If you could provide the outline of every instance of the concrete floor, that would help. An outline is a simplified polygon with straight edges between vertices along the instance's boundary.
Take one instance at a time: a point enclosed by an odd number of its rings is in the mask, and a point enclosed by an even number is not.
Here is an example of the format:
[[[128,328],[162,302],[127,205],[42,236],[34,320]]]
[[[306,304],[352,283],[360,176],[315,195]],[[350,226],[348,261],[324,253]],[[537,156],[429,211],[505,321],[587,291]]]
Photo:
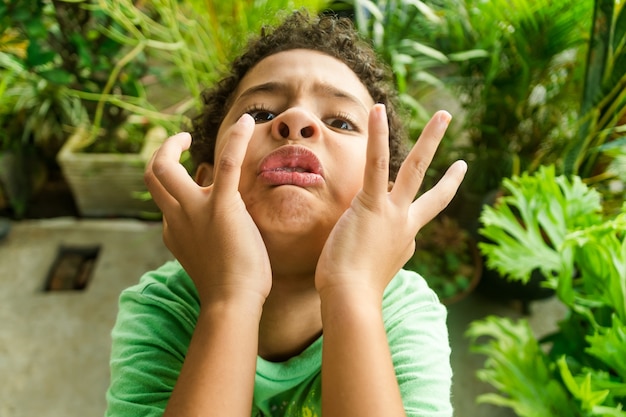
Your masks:
[[[0,389],[0,417],[91,417],[102,416],[105,408],[104,394],[108,384],[109,333],[116,317],[117,297],[122,289],[135,283],[144,271],[157,267],[171,256],[162,244],[160,224],[130,220],[78,220],[72,217],[14,222],[7,238],[0,242]],[[449,307],[449,321],[454,376],[453,399],[457,417],[505,417],[515,415],[506,409],[474,403],[476,396],[490,389],[475,379],[475,371],[482,365],[484,358],[469,352],[467,342],[463,335],[470,321],[494,314],[516,317],[520,314],[513,306],[496,302],[478,294],[473,295]],[[61,245],[99,245],[101,249],[90,284],[84,291],[44,292],[44,281]],[[557,301],[551,299],[533,303],[530,321],[536,332],[542,334],[550,330],[563,312]]]

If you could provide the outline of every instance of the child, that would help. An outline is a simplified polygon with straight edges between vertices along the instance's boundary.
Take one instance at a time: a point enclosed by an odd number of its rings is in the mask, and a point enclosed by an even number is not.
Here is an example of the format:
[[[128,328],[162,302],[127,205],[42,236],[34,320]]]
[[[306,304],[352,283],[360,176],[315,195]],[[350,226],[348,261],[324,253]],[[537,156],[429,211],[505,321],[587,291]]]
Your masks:
[[[405,160],[402,150],[403,136],[387,74],[368,45],[359,39],[349,22],[332,17],[312,18],[298,11],[272,32],[265,30],[232,65],[231,74],[205,94],[205,111],[194,123],[192,135],[182,133],[169,138],[156,153],[146,171],[146,183],[163,213],[164,241],[177,260],[143,276],[139,284],[121,294],[119,316],[114,328],[107,416],[380,416],[451,416],[450,392],[451,376],[445,309],[420,276],[400,269],[413,253],[415,234],[450,202],[465,173],[465,162],[456,162],[434,188],[414,200],[427,168],[451,117],[445,112],[436,113]],[[194,182],[177,160],[189,145],[197,167]]]

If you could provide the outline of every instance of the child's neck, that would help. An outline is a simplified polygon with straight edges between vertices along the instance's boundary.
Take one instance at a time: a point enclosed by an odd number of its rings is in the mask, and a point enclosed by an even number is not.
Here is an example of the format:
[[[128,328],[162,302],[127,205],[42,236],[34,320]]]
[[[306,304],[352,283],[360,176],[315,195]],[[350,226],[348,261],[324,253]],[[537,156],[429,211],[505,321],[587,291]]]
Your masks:
[[[313,278],[274,277],[272,289],[264,305],[259,331],[259,355],[267,360],[278,362],[283,361],[299,354],[321,335],[322,327],[319,296],[315,288]]]

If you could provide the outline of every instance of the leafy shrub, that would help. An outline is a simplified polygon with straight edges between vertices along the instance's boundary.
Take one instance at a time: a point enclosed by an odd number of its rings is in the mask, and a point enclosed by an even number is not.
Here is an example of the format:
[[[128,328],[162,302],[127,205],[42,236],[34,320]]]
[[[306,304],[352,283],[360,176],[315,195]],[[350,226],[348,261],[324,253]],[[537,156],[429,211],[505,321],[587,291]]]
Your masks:
[[[609,219],[601,216],[599,195],[576,177],[554,176],[554,167],[542,167],[537,173],[507,180],[503,183],[510,194],[502,199],[497,206],[484,208],[481,218],[483,225],[480,233],[493,240],[480,246],[489,263],[510,279],[525,280],[533,269],[540,268],[546,278],[543,285],[554,289],[558,298],[567,308],[567,317],[559,323],[557,331],[541,340],[535,338],[526,320],[513,321],[507,318],[491,317],[472,323],[468,331],[473,350],[487,356],[484,369],[479,371],[478,377],[494,386],[500,392],[479,397],[479,401],[510,407],[521,417],[558,416],[626,416],[622,410],[626,402],[626,210]]]

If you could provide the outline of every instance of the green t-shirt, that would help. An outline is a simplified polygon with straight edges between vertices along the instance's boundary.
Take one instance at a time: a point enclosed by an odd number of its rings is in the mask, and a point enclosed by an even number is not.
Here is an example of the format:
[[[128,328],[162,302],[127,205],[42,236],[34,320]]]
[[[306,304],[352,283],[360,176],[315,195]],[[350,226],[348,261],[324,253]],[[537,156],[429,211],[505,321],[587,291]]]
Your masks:
[[[199,312],[199,301],[194,284],[178,262],[169,262],[158,269],[145,274],[137,285],[125,290],[120,297],[117,321],[112,332],[111,383],[107,393],[108,408],[105,415],[109,417],[162,416],[181,369]],[[453,414],[450,399],[451,371],[449,359],[450,350],[446,325],[446,311],[422,277],[412,272],[400,271],[387,287],[383,301],[383,315],[392,357],[406,412],[409,417],[449,417]],[[293,417],[321,417],[321,364],[323,336],[298,355],[284,362],[274,363],[258,357],[254,393],[252,416]]]

